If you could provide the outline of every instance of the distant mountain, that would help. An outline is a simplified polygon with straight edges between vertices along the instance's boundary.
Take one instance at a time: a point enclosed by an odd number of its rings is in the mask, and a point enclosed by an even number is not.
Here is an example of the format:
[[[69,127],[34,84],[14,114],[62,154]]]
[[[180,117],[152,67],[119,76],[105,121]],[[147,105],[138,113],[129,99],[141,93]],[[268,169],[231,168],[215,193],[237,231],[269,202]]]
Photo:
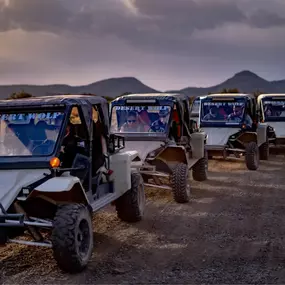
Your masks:
[[[107,97],[115,98],[125,92],[136,93],[157,93],[158,91],[154,89],[147,86],[137,79],[132,77],[123,77],[121,78],[112,78],[96,82],[88,85],[78,86],[60,85],[62,84],[52,85],[10,85],[0,86],[0,99],[4,99],[8,97],[13,93],[22,91],[22,90],[35,96],[41,96],[59,94],[76,94],[89,93]]]
[[[22,90],[35,96],[39,96],[59,94],[77,94],[88,93],[114,98],[126,92],[135,93],[155,93],[160,92],[144,84],[134,77],[123,77],[119,78],[112,78],[92,83],[92,84],[80,86],[73,86],[61,84],[53,85],[12,85],[0,86],[0,99],[4,99],[10,96],[12,93],[22,91]],[[240,92],[251,93],[258,91],[266,93],[276,93],[285,92],[285,80],[273,81],[269,81],[264,79],[250,71],[244,70],[234,75],[234,76],[219,84],[214,86],[202,88],[203,87],[189,87],[179,90],[165,91],[168,92],[182,92],[189,96],[195,96],[202,95],[214,92],[219,92],[226,88],[227,89],[237,88]]]
[[[214,86],[204,88],[190,87],[179,90],[179,92],[182,92],[189,96],[202,95],[215,92],[219,92],[224,89],[230,89],[237,88],[241,92],[248,93],[252,93],[258,90],[265,93],[274,93],[285,92],[285,80],[275,81],[268,81],[264,79],[252,72],[247,70],[245,70],[235,74],[234,76],[219,84]],[[174,92],[176,91],[171,91]]]

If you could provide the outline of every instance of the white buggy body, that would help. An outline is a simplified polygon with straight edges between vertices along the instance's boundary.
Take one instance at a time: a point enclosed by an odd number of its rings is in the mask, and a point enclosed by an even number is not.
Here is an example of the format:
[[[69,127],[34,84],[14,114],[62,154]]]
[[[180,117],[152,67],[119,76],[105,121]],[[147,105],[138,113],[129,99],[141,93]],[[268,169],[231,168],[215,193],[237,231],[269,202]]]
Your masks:
[[[138,151],[138,157],[134,159],[133,166],[136,167],[143,178],[145,186],[170,190],[173,192],[174,200],[179,203],[185,203],[189,201],[190,190],[189,179],[189,170],[192,170],[192,176],[194,180],[203,181],[207,179],[207,160],[205,149],[206,134],[203,132],[195,132],[191,125],[189,100],[184,94],[170,94],[160,93],[158,94],[133,94],[121,96],[112,101],[110,110],[111,114],[111,128],[113,133],[120,134],[125,137],[125,149],[129,151],[134,150]]]
[[[192,151],[192,155],[190,158],[187,154],[185,150],[182,146],[176,145],[175,141],[168,141],[167,146],[168,152],[171,148],[177,150],[177,156],[173,158],[173,164],[177,163],[180,161],[187,161],[190,170],[194,164],[200,159],[204,157],[205,153],[204,154],[205,138],[205,132],[198,132],[192,134],[190,143]],[[135,149],[138,154],[139,159],[142,165],[144,164],[147,158],[150,160],[156,155],[152,155],[156,150],[165,145],[165,141],[135,141],[127,140],[125,143],[125,150],[131,151]]]
[[[212,147],[217,147],[224,146],[227,144],[229,137],[237,132],[237,129],[231,128],[215,128],[205,127],[207,128],[203,128],[203,130],[207,135],[207,149],[211,148]]]
[[[203,130],[207,135],[207,149],[215,148],[218,147],[222,147],[226,146],[229,139],[232,135],[236,134],[239,130],[240,129],[234,128],[212,128],[206,127],[208,128],[203,128]],[[267,142],[266,141],[266,133],[267,125],[265,124],[260,123],[257,129],[256,141],[259,148],[263,143]]]
[[[276,138],[278,138],[285,139],[285,122],[268,122],[269,126],[273,128],[274,134],[275,132]]]
[[[93,237],[92,214],[97,211],[111,204],[116,207],[118,217],[123,221],[132,223],[140,221],[143,217],[145,205],[145,197],[143,180],[133,162],[139,155],[136,150],[124,151],[124,138],[109,133],[108,102],[103,98],[98,96],[76,95],[61,95],[11,101],[0,101],[0,179],[1,183],[0,188],[0,245],[4,245],[9,242],[48,247],[52,248],[57,263],[62,270],[69,272],[79,272],[86,267],[93,251]],[[28,233],[33,240],[20,239],[23,233]],[[42,229],[49,230],[47,236],[42,235]],[[10,114],[6,111],[8,106]]]
[[[126,141],[125,144],[125,150],[131,151],[136,150],[141,160],[141,161],[145,161],[146,157],[152,152],[156,150],[164,144],[164,142],[162,141]]]
[[[8,209],[20,192],[25,186],[37,181],[44,177],[43,173],[48,171],[48,169],[44,170],[32,169],[26,170],[22,169],[20,170],[0,170],[0,179],[1,183],[0,186],[0,201],[5,210],[9,210]],[[2,212],[0,208],[0,213]]]
[[[71,176],[69,172],[68,172],[59,177],[54,177],[49,179],[38,186],[31,190],[26,189],[25,187],[44,178],[45,177],[44,173],[49,173],[50,169],[31,169],[27,170],[0,170],[0,178],[2,182],[0,188],[0,201],[6,212],[8,209],[15,200],[21,201],[25,201],[32,197],[39,197],[57,205],[58,201],[51,199],[52,193],[64,193],[66,196],[66,201],[60,201],[60,203],[70,201],[70,193],[75,190],[77,191],[77,197],[81,200],[74,200],[74,202],[80,202],[86,204],[90,204],[94,210],[98,210],[101,208],[101,204],[90,202],[78,177]],[[138,157],[138,152],[132,150],[130,151],[119,152],[110,156],[110,168],[113,172],[109,180],[114,182],[115,192],[107,197],[110,201],[115,200],[131,188],[131,172],[136,170],[136,168],[132,168],[134,158]],[[108,204],[104,204],[105,207]]]
[[[264,122],[268,125],[267,134],[268,132],[268,143],[270,147],[270,150],[272,153],[279,154],[285,153],[285,93],[278,93],[276,94],[260,94],[257,99],[257,103],[259,116],[259,121]],[[271,112],[267,113],[267,109],[271,110]]]
[[[229,156],[233,156],[238,158],[244,155],[248,169],[255,170],[258,168],[259,154],[261,152],[260,159],[268,159],[267,150],[267,125],[262,123],[261,123],[256,126],[254,122],[255,114],[255,100],[250,94],[211,94],[202,98],[200,105],[200,114],[199,119],[200,127],[207,135],[207,142],[206,147],[209,157],[218,156],[222,156],[224,159]]]

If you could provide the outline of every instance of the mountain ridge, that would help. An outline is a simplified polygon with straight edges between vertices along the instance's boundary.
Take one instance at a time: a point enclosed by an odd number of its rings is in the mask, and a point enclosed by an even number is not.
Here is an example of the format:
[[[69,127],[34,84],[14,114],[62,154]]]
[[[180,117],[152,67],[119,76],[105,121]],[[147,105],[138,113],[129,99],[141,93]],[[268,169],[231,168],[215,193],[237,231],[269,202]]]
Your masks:
[[[141,81],[136,78],[131,76],[123,77],[114,77],[97,81],[89,84],[74,86],[66,84],[50,84],[44,85],[22,84],[0,85],[0,99],[6,99],[13,93],[22,91],[22,90],[35,96],[39,96],[61,94],[80,94],[84,93],[95,94],[101,96],[114,98],[126,92],[135,93],[147,93],[170,92],[181,92],[189,96],[197,96],[215,92],[219,92],[224,89],[238,88],[240,92],[251,93],[258,91],[266,93],[276,93],[285,92],[285,80],[277,80],[269,81],[248,70],[244,70],[234,74],[233,76],[216,85],[205,87],[188,87],[178,90],[160,91],[146,85]]]

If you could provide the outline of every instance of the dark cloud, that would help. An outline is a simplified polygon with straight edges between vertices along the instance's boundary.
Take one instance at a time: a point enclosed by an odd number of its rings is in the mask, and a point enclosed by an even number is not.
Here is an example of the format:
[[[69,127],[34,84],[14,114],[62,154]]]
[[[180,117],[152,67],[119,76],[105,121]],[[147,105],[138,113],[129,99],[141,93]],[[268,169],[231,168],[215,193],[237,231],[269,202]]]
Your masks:
[[[243,65],[248,69],[255,66],[284,65],[283,52],[285,45],[285,20],[281,12],[285,10],[285,0],[0,0],[0,53],[6,57],[5,64],[0,65],[1,78],[6,78],[5,73],[12,77],[14,68],[20,63],[18,73],[21,77],[22,70],[26,70],[25,77],[36,76],[38,71],[45,75],[60,70],[66,74],[71,68],[83,70],[87,68],[92,72],[102,74],[102,70],[111,76],[126,74],[139,76],[140,72],[154,78],[163,71],[174,79],[176,69],[183,70],[178,76],[182,76],[188,69],[193,71],[191,76],[195,76],[195,70],[202,74],[204,68],[212,70],[211,63],[238,69]],[[26,32],[10,32],[19,29]],[[10,65],[8,58],[14,59]]]
[[[270,27],[276,25],[284,25],[284,19],[273,13],[262,10],[256,11],[253,15],[245,16],[246,8],[243,12],[241,8],[237,6],[237,1],[215,0],[174,0],[124,0],[98,0],[94,1],[86,0],[79,1],[71,0],[8,0],[9,5],[0,7],[0,30],[5,31],[17,28],[30,31],[50,31],[56,33],[60,33],[64,31],[94,34],[99,33],[106,33],[127,37],[137,34],[154,33],[166,33],[169,35],[189,36],[194,30],[213,29],[219,26],[230,23],[250,23],[261,28]],[[123,5],[128,2],[135,8],[127,13],[126,9],[131,6]],[[274,0],[271,0],[269,4],[274,5]]]
[[[140,13],[143,15],[149,16],[160,28],[160,30],[168,31],[170,33],[180,31],[184,32],[191,31],[194,29],[211,29],[227,23],[244,21],[245,17],[241,10],[235,5],[235,2],[214,0],[216,1],[207,1],[203,0],[197,1],[187,1],[183,0],[167,1],[158,0],[154,1],[148,0],[135,0],[134,4]]]
[[[131,39],[140,36],[145,38],[155,36],[159,33],[167,38],[187,37],[196,29],[205,29],[214,28],[229,22],[239,22],[244,20],[244,15],[233,2],[229,3],[221,0],[209,1],[202,0],[198,1],[173,0],[141,0],[133,1],[133,6],[138,13],[132,16],[132,11],[126,12],[126,5],[123,11],[123,0],[97,0],[92,3],[91,1],[78,1],[82,6],[70,4],[75,0],[10,0],[9,5],[3,8],[0,17],[0,30],[3,31],[18,28],[29,31],[47,31],[59,34],[63,32],[86,34],[91,36],[100,35],[115,35],[127,39]]]
[[[18,28],[28,31],[44,31],[74,37],[83,36],[91,38],[97,38],[109,36],[115,36],[126,41],[130,44],[140,48],[170,52],[175,49],[178,54],[185,55],[193,44],[191,36],[195,31],[212,30],[223,26],[243,23],[254,27],[263,28],[284,25],[285,19],[271,12],[259,10],[250,15],[246,15],[246,9],[235,4],[239,1],[219,0],[114,0],[80,0],[9,0],[9,5],[0,9],[0,32]],[[274,0],[269,1],[274,6]]]
[[[285,17],[282,17],[280,16],[276,13],[271,12],[261,9],[260,9],[255,12],[249,17],[249,22],[252,26],[260,28],[268,28],[280,26],[285,26]]]
[[[1,20],[1,24],[0,28],[2,31],[15,29],[20,28],[24,30],[31,31],[49,31],[56,32],[61,30],[66,27],[68,20],[72,14],[68,12],[68,10],[63,7],[60,1],[55,1],[43,0],[39,1],[35,0],[9,0],[8,5],[3,7],[0,16]]]

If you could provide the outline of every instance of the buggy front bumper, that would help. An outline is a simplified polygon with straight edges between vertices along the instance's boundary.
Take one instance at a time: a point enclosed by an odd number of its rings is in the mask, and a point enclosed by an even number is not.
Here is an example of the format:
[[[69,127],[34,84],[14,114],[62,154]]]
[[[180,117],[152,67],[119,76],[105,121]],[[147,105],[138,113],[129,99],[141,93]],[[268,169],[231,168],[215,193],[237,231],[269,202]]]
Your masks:
[[[207,150],[222,151],[223,151],[228,147],[225,145],[207,145],[206,143],[205,148]]]
[[[0,214],[0,228],[15,227],[22,227],[31,226],[47,228],[52,228],[53,224],[50,222],[45,220],[32,217],[29,217],[29,219],[26,219],[24,214],[11,214],[7,213],[2,204],[0,202],[0,209],[2,212],[2,214]]]
[[[0,209],[2,213],[1,215],[0,213],[0,227],[24,227],[24,215],[22,214],[8,214],[1,203],[0,204]]]
[[[227,145],[206,145],[205,148],[208,151],[218,151],[222,152],[226,151],[231,152],[241,152],[241,153],[245,152],[245,149],[233,148],[231,148]]]
[[[206,145],[205,148],[209,156],[221,156],[225,159],[229,156],[234,155],[235,157],[239,157],[245,153],[245,149],[231,148],[227,145]]]

